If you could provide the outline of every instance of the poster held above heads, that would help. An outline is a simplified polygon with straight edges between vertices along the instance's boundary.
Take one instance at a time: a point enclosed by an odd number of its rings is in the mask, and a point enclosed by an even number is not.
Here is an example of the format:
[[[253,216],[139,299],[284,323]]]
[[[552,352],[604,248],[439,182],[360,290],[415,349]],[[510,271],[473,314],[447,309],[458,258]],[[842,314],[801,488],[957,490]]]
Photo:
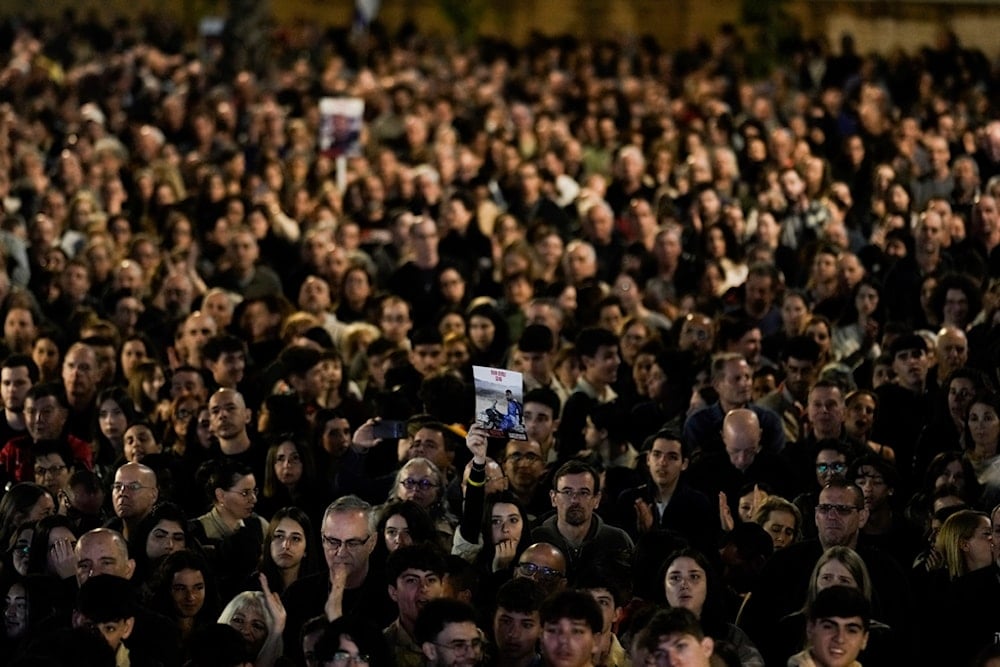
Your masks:
[[[356,156],[361,154],[361,132],[363,119],[364,103],[363,99],[342,97],[338,98],[326,97],[320,100],[320,121],[318,133],[318,142],[321,153],[326,157],[333,158]]]
[[[523,420],[523,379],[521,373],[502,369],[478,366],[473,366],[476,401],[476,424],[486,430],[489,437],[504,438],[515,440],[527,440],[527,435]]]

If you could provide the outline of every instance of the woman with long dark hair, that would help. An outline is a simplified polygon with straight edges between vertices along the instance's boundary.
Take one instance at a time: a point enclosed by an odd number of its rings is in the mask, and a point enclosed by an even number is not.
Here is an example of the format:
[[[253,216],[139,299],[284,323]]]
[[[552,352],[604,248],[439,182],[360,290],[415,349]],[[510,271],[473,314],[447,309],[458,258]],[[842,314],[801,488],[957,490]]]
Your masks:
[[[170,554],[164,558],[157,571],[153,583],[153,593],[150,605],[154,610],[172,620],[176,625],[180,633],[182,644],[186,645],[195,629],[213,624],[217,616],[219,604],[215,578],[203,556],[190,550],[182,550]]]
[[[309,516],[298,507],[285,507],[275,512],[265,532],[264,545],[256,574],[263,574],[267,579],[270,589],[279,594],[283,593],[293,582],[318,570],[320,565],[320,552],[316,547],[315,536]],[[251,588],[259,588],[259,581],[255,575],[251,579]]]

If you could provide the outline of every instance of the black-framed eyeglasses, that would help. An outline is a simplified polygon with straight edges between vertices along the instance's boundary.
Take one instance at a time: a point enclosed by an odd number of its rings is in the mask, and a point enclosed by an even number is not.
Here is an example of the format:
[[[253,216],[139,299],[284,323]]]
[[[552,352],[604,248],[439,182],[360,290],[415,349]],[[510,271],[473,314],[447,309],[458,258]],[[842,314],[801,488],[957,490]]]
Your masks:
[[[348,665],[367,665],[370,661],[370,656],[365,654],[354,656],[345,651],[338,651],[333,654],[332,660],[334,667],[345,667]]]
[[[437,482],[429,479],[421,479],[408,478],[401,480],[400,484],[408,490],[413,491],[420,489],[425,491],[440,486]]]
[[[842,474],[846,472],[847,468],[847,464],[838,462],[836,463],[820,463],[816,465],[816,469],[819,474],[826,474],[830,472],[837,474]]]
[[[477,653],[482,650],[483,642],[482,638],[479,637],[467,640],[461,640],[457,639],[444,643],[435,643],[436,646],[450,650],[457,653]]]
[[[322,535],[322,539],[325,546],[335,551],[345,548],[349,551],[353,551],[362,548],[371,538],[371,534],[363,538],[354,538],[342,540],[325,535]]]
[[[829,515],[834,512],[840,516],[848,516],[856,511],[860,511],[860,507],[850,505],[832,504],[818,504],[816,507],[816,512],[825,515]]]
[[[561,579],[565,577],[565,573],[556,569],[544,566],[537,565],[533,563],[527,562],[516,565],[519,573],[526,577],[533,577],[537,575],[544,579],[551,580]]]

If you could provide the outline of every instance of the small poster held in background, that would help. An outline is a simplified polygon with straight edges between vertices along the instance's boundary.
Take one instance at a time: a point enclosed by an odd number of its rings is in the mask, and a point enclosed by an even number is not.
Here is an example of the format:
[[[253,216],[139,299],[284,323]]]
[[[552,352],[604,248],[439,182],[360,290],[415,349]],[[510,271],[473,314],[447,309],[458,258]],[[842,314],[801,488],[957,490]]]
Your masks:
[[[473,366],[476,400],[476,424],[487,431],[489,437],[504,438],[516,440],[528,440],[523,421],[523,381],[521,373],[502,369],[478,366]]]
[[[326,157],[333,158],[361,155],[361,135],[364,107],[364,101],[360,98],[335,98],[327,97],[320,100],[320,120],[318,136],[318,142],[321,153]]]

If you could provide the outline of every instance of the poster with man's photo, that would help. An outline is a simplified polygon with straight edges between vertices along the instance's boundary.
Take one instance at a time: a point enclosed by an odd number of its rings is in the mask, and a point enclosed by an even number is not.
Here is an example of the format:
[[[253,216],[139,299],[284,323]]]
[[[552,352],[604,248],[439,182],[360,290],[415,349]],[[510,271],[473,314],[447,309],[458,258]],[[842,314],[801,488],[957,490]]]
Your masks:
[[[504,438],[515,440],[527,440],[527,435],[523,420],[523,379],[521,373],[497,368],[473,366],[476,400],[476,424],[487,431],[489,437]]]
[[[361,154],[361,135],[364,107],[364,101],[359,98],[335,98],[327,97],[320,100],[320,120],[318,142],[321,153],[331,158],[355,156]]]

